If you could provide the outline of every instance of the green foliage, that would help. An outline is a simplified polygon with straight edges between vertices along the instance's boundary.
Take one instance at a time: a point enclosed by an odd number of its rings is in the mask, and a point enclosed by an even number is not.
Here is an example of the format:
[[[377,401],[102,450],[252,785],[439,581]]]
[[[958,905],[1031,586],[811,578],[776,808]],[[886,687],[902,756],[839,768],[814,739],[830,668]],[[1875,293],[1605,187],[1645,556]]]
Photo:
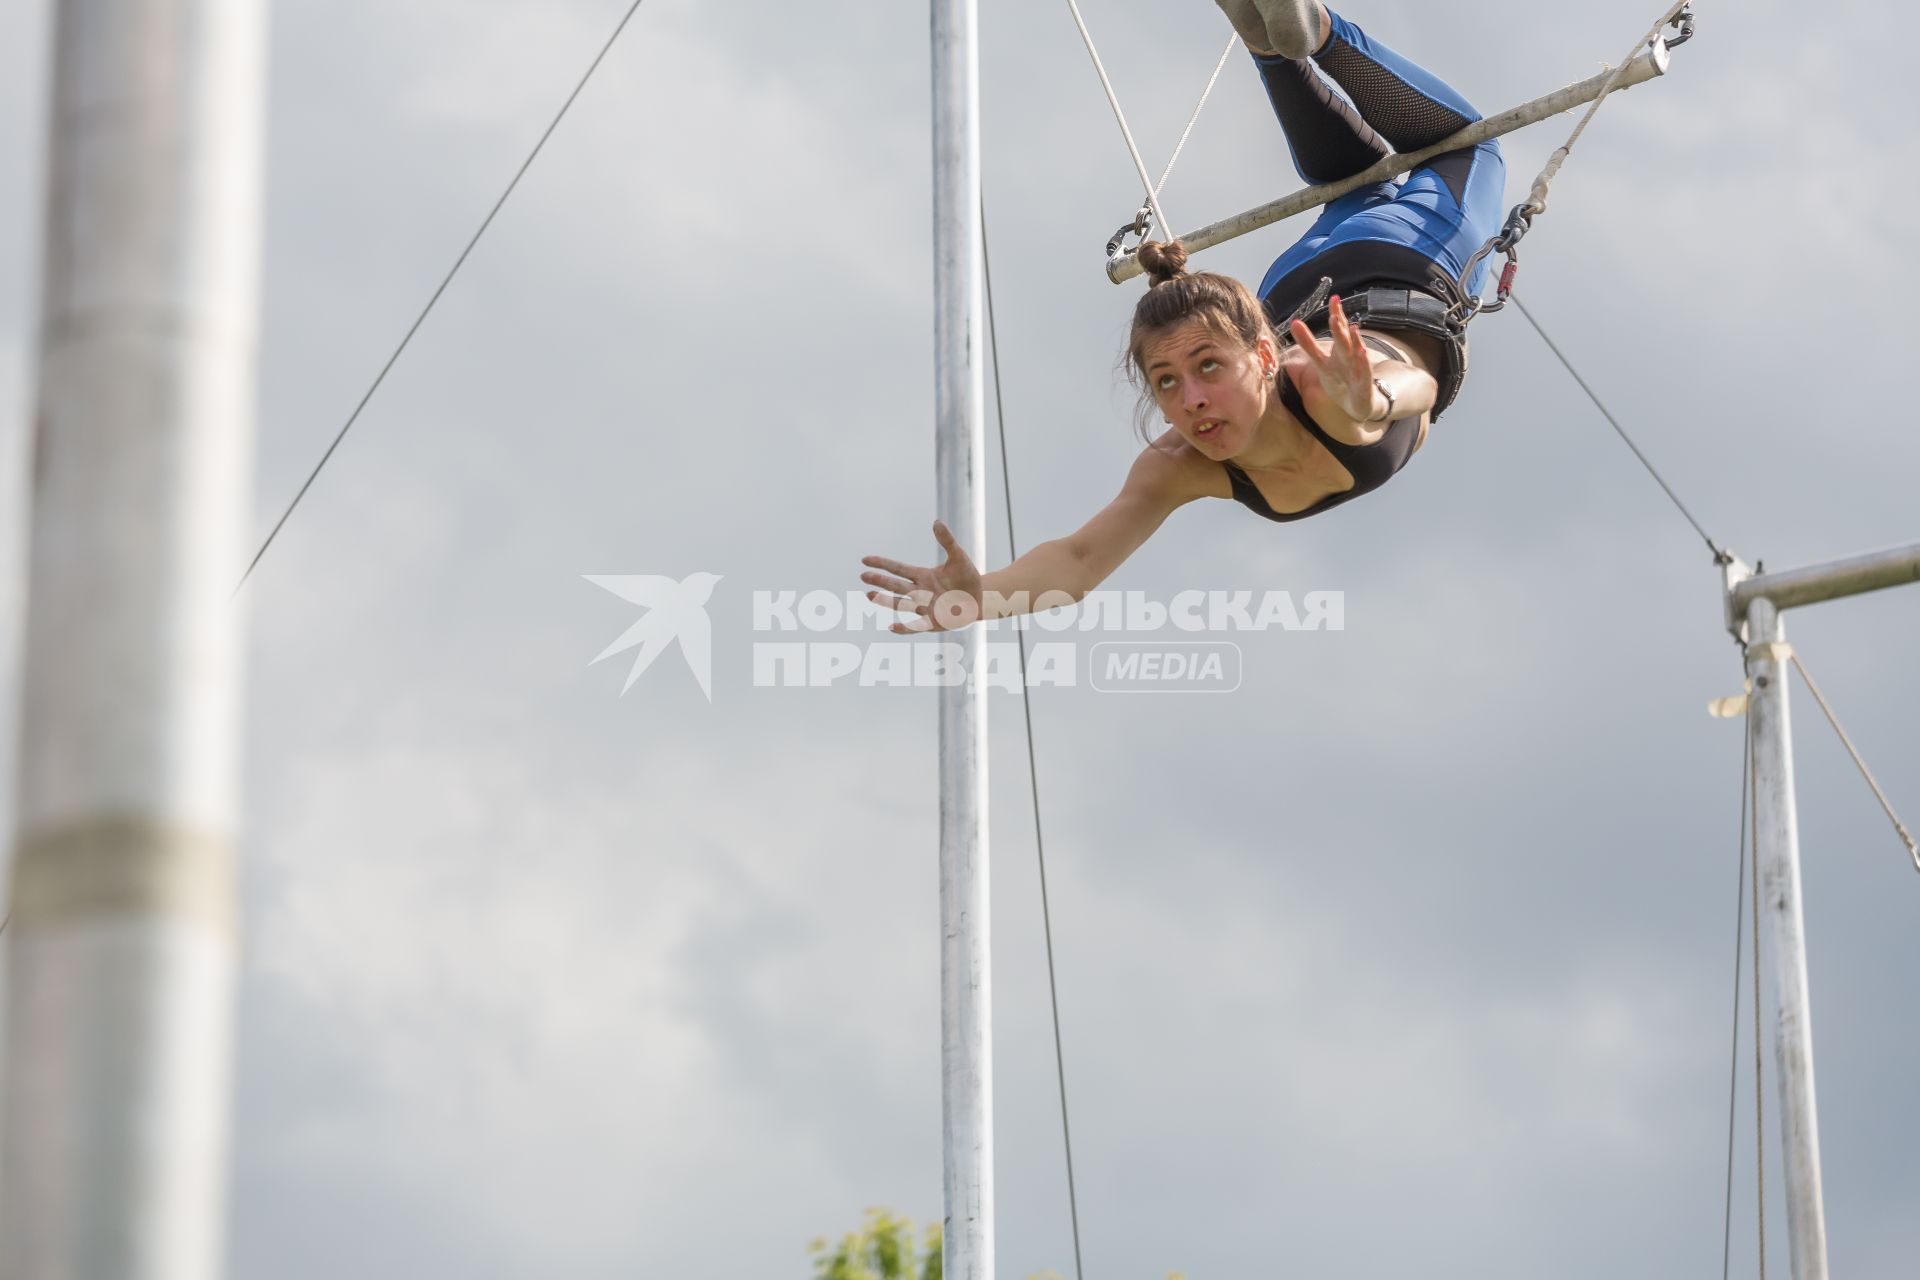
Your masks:
[[[816,1280],[942,1280],[943,1253],[941,1225],[929,1226],[917,1242],[915,1223],[884,1208],[869,1208],[861,1228],[843,1237],[836,1246],[821,1238],[810,1244]]]
[[[916,1248],[915,1223],[884,1208],[868,1208],[862,1228],[843,1237],[836,1246],[821,1237],[808,1246],[814,1257],[815,1280],[942,1280],[943,1258],[942,1228],[938,1223],[927,1227]],[[1031,1280],[1065,1280],[1056,1272],[1050,1270],[1027,1278]],[[1181,1273],[1170,1273],[1167,1280],[1185,1280]]]

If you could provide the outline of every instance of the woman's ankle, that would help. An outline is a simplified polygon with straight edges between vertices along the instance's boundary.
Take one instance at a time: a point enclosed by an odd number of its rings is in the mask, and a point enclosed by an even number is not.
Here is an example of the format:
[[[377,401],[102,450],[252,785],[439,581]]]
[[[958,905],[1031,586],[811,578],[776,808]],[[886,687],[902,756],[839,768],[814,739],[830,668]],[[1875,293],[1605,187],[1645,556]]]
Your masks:
[[[1332,15],[1327,5],[1323,2],[1317,4],[1318,28],[1318,38],[1309,57],[1316,57],[1323,52],[1331,41],[1333,33]]]
[[[1280,56],[1296,60],[1306,60],[1324,48],[1331,31],[1331,17],[1322,0],[1254,0],[1260,11],[1266,35],[1266,44]]]

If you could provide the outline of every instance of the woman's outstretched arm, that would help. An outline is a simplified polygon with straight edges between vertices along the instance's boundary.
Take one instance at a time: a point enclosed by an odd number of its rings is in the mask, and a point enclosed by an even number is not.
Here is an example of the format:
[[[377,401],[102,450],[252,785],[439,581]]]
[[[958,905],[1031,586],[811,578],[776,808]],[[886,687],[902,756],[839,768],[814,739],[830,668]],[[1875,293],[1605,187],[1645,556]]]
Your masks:
[[[1153,535],[1174,509],[1206,494],[1203,477],[1184,443],[1170,433],[1141,451],[1118,495],[1072,535],[1038,544],[1002,569],[982,575],[944,524],[936,521],[933,531],[947,557],[941,566],[913,566],[881,556],[865,556],[862,581],[880,590],[868,591],[868,599],[914,616],[892,626],[897,633],[952,629],[984,617],[1000,617],[1054,607],[1084,598]]]

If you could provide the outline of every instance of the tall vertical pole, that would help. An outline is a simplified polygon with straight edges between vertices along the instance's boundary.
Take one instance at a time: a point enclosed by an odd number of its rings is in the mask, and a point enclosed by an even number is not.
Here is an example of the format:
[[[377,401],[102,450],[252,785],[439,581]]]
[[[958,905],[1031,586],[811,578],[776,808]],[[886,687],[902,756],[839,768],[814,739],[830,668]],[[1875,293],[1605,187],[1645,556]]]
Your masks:
[[[1773,602],[1761,596],[1748,604],[1748,674],[1752,687],[1749,704],[1754,740],[1756,859],[1765,891],[1775,969],[1777,1012],[1775,1044],[1781,1107],[1792,1280],[1827,1280],[1828,1274],[1797,827],[1786,672],[1788,655],[1781,618]]]
[[[949,1280],[990,1280],[993,1275],[989,884],[987,846],[986,716],[978,674],[984,649],[983,628],[977,624],[940,639],[960,645],[967,680],[940,690],[941,866],[944,1187],[945,1191],[944,1274]],[[985,562],[983,299],[976,8],[974,0],[931,0],[935,292],[937,512],[977,562]]]
[[[205,1280],[221,1273],[231,1050],[240,627],[231,592],[244,560],[256,325],[265,19],[263,0],[59,0],[56,10],[20,754],[6,1001],[8,1045],[0,1137],[0,1275],[9,1280]]]

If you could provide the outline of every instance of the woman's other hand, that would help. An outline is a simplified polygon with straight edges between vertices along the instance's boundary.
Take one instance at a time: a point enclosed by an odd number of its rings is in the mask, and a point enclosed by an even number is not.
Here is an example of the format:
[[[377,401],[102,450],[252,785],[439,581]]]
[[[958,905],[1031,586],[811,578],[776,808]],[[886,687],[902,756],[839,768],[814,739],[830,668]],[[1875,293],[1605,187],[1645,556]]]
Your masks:
[[[946,555],[944,563],[936,567],[913,566],[881,556],[865,556],[861,563],[881,572],[863,572],[860,580],[881,590],[867,592],[867,599],[901,613],[913,613],[912,619],[892,623],[891,631],[901,634],[960,629],[982,617],[982,575],[944,522],[933,523],[933,533]]]
[[[1376,422],[1376,390],[1373,379],[1371,352],[1362,341],[1360,326],[1347,320],[1338,295],[1331,299],[1329,315],[1330,340],[1326,349],[1301,320],[1292,320],[1291,333],[1297,345],[1287,351],[1287,371],[1299,389],[1311,413],[1326,407],[1359,423]]]

